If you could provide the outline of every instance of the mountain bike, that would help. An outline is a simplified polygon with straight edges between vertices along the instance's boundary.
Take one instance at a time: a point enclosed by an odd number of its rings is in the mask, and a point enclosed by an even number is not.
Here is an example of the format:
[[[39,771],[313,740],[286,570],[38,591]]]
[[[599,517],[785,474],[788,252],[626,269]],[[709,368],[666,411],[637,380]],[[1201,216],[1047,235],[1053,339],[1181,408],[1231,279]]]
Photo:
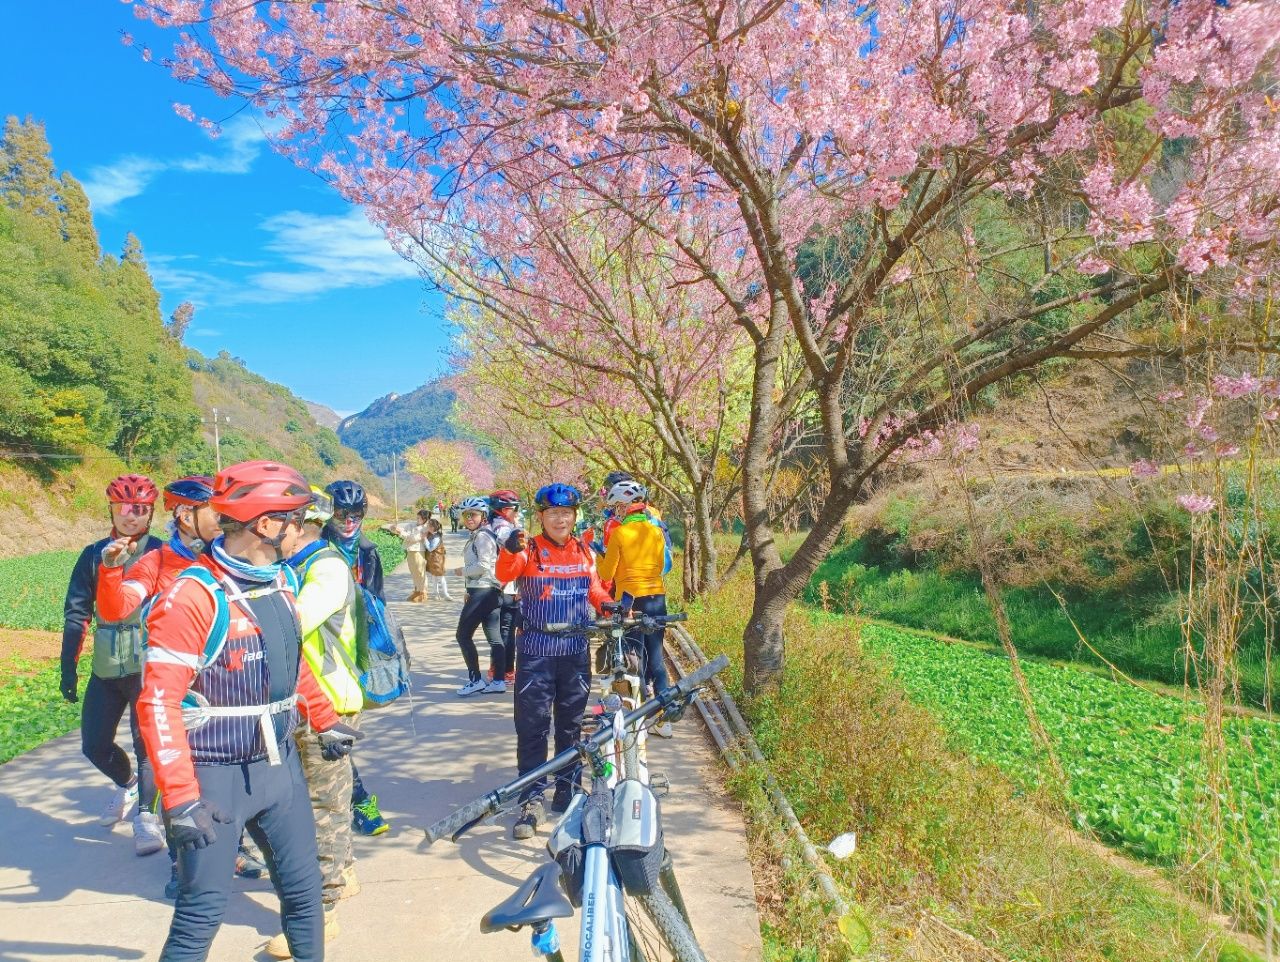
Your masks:
[[[485,914],[480,925],[482,933],[529,928],[534,954],[557,962],[564,962],[554,919],[572,917],[576,906],[582,908],[578,962],[658,962],[672,956],[678,962],[707,962],[688,924],[677,890],[674,899],[665,883],[670,873],[657,802],[651,787],[635,777],[619,777],[615,758],[622,758],[623,774],[638,772],[636,753],[617,746],[660,715],[677,721],[709,679],[729,664],[722,655],[628,712],[621,706],[622,696],[614,691],[606,701],[607,722],[541,766],[467,804],[424,830],[428,845],[446,836],[455,841],[470,829],[514,802],[525,788],[581,763],[591,774],[591,792],[577,794],[551,834],[547,847],[552,859],[538,868],[511,896]]]

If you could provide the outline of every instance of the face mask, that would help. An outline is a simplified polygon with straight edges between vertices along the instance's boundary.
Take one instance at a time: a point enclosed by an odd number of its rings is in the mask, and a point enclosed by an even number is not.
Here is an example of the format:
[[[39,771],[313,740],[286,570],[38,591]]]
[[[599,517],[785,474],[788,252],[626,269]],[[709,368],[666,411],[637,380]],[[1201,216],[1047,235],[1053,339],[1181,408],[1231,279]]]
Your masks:
[[[244,580],[254,581],[262,583],[269,583],[277,579],[281,569],[282,561],[278,561],[264,565],[252,565],[227,553],[224,546],[224,539],[221,535],[210,545],[210,550],[217,561],[221,565],[235,576]]]

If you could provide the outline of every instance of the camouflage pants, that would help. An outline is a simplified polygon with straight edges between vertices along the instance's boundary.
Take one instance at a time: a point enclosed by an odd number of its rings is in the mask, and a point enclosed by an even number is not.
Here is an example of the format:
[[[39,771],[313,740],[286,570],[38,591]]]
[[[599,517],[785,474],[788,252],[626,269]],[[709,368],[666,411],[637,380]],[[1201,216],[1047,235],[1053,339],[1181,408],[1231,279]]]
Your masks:
[[[307,781],[316,828],[318,856],[323,883],[322,899],[326,910],[333,908],[340,898],[345,885],[342,874],[354,861],[352,852],[351,797],[353,779],[350,755],[334,762],[324,759],[315,733],[304,725],[295,732],[303,770]],[[359,713],[341,716],[343,723],[353,728],[359,728]]]

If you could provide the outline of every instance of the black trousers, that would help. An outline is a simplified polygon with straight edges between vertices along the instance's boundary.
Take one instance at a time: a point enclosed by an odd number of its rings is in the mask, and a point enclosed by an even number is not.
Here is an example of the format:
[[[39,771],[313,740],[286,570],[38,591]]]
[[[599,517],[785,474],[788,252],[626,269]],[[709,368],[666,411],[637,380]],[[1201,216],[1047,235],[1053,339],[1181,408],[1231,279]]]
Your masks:
[[[82,751],[95,767],[120,787],[127,786],[133,776],[133,766],[128,756],[115,742],[116,731],[125,712],[129,711],[130,729],[139,780],[139,805],[147,810],[153,806],[156,793],[153,771],[147,758],[137,719],[135,704],[141,689],[141,674],[135,674],[113,679],[104,679],[92,674],[87,684],[82,701],[81,736]]]
[[[282,764],[273,767],[266,759],[243,764],[196,766],[202,800],[213,804],[233,820],[230,824],[215,823],[217,839],[207,848],[178,852],[179,893],[169,933],[160,957],[161,962],[204,962],[222,920],[231,888],[237,850],[242,830],[247,830],[261,850],[280,901],[283,929],[296,962],[320,962],[324,957],[322,881],[317,852],[316,832],[308,789],[292,738],[281,746]]]
[[[501,591],[496,588],[473,588],[467,590],[463,607],[459,617],[456,638],[464,657],[470,680],[480,679],[481,675],[478,651],[474,641],[474,635],[478,627],[482,627],[491,651],[491,662],[497,679],[504,678],[507,663],[506,652],[501,633]]]
[[[500,628],[506,652],[506,661],[507,671],[513,671],[516,663],[516,634],[521,625],[520,603],[518,596],[504,594],[501,605]]]
[[[665,689],[670,684],[663,656],[663,643],[665,635],[665,626],[653,632],[644,633],[634,628],[627,632],[626,641],[640,652],[642,657],[643,674],[642,681],[651,686],[654,693]],[[632,611],[637,615],[662,616],[667,615],[666,595],[651,595],[634,598]]]
[[[514,718],[517,737],[517,770],[522,776],[548,760],[548,739],[554,719],[554,749],[557,754],[575,744],[580,737],[582,716],[587,704],[590,687],[590,657],[587,649],[579,653],[565,655],[539,656],[519,652],[515,678]],[[560,773],[556,779],[557,787],[571,787],[577,784],[581,765]],[[538,782],[526,789],[520,796],[521,803],[543,794],[546,782]]]

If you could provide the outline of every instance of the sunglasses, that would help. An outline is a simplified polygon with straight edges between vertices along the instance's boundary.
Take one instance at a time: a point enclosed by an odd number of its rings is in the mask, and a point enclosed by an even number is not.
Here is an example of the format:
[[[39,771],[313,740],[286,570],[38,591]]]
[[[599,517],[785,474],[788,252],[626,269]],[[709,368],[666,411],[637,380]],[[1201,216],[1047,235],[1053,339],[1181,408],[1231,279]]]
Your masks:
[[[117,502],[112,505],[122,516],[131,516],[129,515],[142,516],[149,515],[152,511],[152,505],[143,503],[131,503]]]
[[[340,520],[353,520],[358,521],[363,520],[365,516],[365,512],[361,510],[355,510],[339,509],[334,512],[334,516]]]
[[[301,508],[287,512],[268,513],[267,517],[280,520],[287,525],[291,524],[300,526],[305,522],[306,508]]]

